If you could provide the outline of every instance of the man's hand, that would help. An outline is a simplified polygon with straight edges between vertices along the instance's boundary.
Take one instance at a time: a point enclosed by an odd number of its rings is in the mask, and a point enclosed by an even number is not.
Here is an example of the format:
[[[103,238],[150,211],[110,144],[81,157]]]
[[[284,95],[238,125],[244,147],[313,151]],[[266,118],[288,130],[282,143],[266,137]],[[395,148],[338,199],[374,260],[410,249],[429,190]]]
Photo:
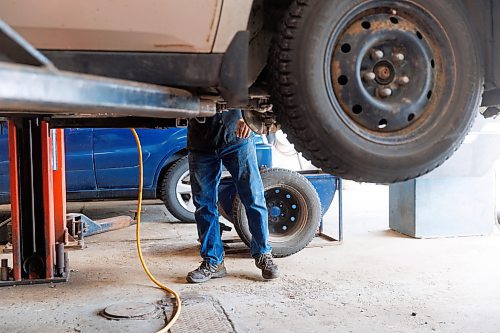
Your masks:
[[[251,134],[251,130],[248,125],[247,125],[243,119],[240,119],[238,122],[236,130],[236,136],[239,138],[248,138],[250,135]]]

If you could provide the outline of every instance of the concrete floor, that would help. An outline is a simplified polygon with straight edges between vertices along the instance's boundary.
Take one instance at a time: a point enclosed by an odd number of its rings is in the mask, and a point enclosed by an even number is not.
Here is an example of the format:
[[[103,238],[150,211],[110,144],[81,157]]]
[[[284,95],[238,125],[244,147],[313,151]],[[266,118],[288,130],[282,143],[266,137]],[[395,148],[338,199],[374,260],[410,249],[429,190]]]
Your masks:
[[[157,278],[181,293],[181,297],[211,296],[220,303],[236,332],[500,332],[500,236],[498,232],[491,236],[429,240],[416,240],[388,231],[388,190],[385,186],[362,185],[348,183],[345,192],[345,242],[340,245],[320,239],[313,240],[312,246],[291,257],[277,260],[283,276],[277,281],[263,282],[249,255],[245,253],[227,255],[226,264],[229,274],[226,278],[211,281],[202,285],[185,284],[185,274],[199,264],[195,224],[165,223],[174,219],[154,201],[145,207],[142,241],[148,264]],[[100,317],[98,313],[107,306],[124,301],[167,302],[163,293],[152,285],[142,271],[136,255],[134,227],[88,238],[86,250],[70,253],[71,279],[66,284],[12,287],[0,289],[0,332],[152,332],[164,326],[163,318],[144,320],[112,321]],[[82,210],[93,218],[113,216],[133,209],[133,203],[70,204],[72,210]],[[334,229],[335,212],[331,210],[325,220],[330,229]],[[203,332],[213,332],[210,325],[205,325]]]

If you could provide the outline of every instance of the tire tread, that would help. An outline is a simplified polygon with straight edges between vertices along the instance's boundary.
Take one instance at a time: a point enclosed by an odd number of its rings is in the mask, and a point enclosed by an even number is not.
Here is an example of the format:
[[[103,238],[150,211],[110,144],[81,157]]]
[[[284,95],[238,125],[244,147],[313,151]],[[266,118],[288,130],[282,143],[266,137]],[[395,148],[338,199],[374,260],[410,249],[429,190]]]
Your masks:
[[[317,0],[293,0],[282,21],[270,51],[269,59],[270,69],[271,98],[277,118],[285,130],[291,142],[296,146],[297,150],[303,153],[304,157],[321,167],[324,171],[338,175],[350,180],[361,181],[366,181],[365,177],[351,171],[349,166],[343,164],[342,159],[331,148],[321,144],[312,136],[314,125],[308,117],[308,112],[297,96],[298,87],[291,70],[294,49],[293,45],[297,37],[297,33],[304,24],[307,7],[311,6]],[[457,136],[458,140],[454,142],[445,155],[432,167],[418,173],[411,173],[407,170],[401,170],[399,174],[384,174],[382,183],[391,183],[403,181],[424,175],[445,162],[460,146],[474,123],[474,117],[470,118],[467,124]],[[477,101],[473,101],[473,105],[478,105],[481,93],[477,95]]]

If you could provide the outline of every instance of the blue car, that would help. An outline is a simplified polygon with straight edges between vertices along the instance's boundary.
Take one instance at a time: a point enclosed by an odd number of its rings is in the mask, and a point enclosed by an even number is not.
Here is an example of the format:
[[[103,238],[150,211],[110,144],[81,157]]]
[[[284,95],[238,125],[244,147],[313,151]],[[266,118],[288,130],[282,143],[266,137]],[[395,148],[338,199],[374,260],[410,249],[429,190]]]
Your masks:
[[[74,128],[76,129],[65,129],[66,159],[66,183],[68,200],[78,201],[112,199],[125,199],[137,197],[138,179],[138,158],[136,145],[130,130],[125,129]],[[137,129],[143,149],[144,173],[144,189],[143,194],[145,199],[161,198],[177,218],[184,220],[192,220],[192,214],[188,208],[191,202],[189,182],[187,178],[188,172],[186,141],[186,128],[171,128],[167,129]],[[5,125],[0,136],[0,203],[8,203],[10,199],[8,148],[8,139]],[[182,203],[177,201],[177,196],[168,195],[167,189],[175,184],[175,189],[178,182],[180,190],[184,189],[186,193],[179,193],[179,198],[184,199]],[[174,179],[173,174],[185,177]]]
[[[137,198],[138,190],[138,160],[136,144],[129,129],[74,128],[65,130],[66,158],[66,183],[68,200],[81,201]],[[144,188],[143,195],[145,199],[161,199],[172,214],[181,221],[194,221],[194,206],[192,202],[186,147],[187,130],[183,128],[170,128],[166,129],[137,129],[143,149],[144,173]],[[0,204],[9,203],[10,197],[7,126],[3,125],[0,130]],[[261,167],[271,167],[270,146],[263,143],[260,137],[255,137],[257,144],[257,153]]]

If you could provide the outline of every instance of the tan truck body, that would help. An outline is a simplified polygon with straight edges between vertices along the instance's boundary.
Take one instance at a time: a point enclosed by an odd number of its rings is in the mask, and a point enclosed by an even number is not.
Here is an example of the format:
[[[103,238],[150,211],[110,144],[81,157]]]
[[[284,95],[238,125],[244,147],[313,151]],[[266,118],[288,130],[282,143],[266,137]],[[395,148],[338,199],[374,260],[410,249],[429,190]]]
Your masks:
[[[121,0],[43,0],[5,0],[0,2],[0,12],[3,19],[38,49],[57,50],[81,50],[155,52],[184,52],[199,53],[224,52],[227,48],[237,31],[246,30],[253,0]]]

